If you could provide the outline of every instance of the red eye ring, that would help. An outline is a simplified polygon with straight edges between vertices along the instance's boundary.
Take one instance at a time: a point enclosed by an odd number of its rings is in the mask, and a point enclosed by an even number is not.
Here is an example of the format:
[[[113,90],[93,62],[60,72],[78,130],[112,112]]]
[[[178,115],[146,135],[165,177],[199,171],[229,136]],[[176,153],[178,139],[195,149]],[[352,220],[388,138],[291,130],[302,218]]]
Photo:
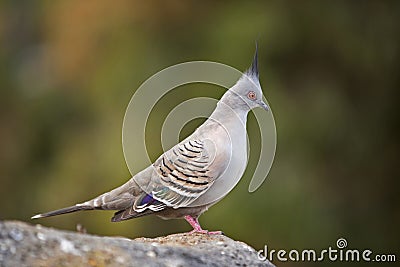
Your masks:
[[[247,95],[247,97],[251,100],[256,100],[257,97],[255,92],[254,91],[250,91]]]

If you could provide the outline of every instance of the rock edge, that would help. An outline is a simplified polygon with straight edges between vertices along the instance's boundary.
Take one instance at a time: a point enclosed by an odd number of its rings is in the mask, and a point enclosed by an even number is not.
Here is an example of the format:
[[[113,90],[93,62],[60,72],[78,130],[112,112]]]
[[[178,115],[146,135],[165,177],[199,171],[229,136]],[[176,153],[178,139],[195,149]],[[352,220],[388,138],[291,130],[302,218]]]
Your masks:
[[[0,267],[17,266],[265,266],[274,266],[270,262],[258,260],[256,251],[245,243],[233,240],[228,237],[221,235],[187,234],[188,233],[168,235],[164,237],[131,239],[119,237],[103,237],[49,228],[39,225],[32,225],[17,221],[0,221]]]

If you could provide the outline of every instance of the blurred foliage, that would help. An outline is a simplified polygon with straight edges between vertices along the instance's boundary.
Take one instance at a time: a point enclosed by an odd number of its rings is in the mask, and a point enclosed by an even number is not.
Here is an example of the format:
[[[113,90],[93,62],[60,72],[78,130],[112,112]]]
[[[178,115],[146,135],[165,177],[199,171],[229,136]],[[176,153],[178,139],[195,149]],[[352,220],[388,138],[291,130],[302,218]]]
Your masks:
[[[0,219],[17,219],[29,222],[32,214],[62,207],[86,200],[125,182],[130,176],[124,161],[121,143],[121,127],[125,109],[136,88],[154,73],[173,64],[193,60],[209,60],[225,63],[243,71],[250,64],[255,40],[259,39],[260,77],[264,92],[272,107],[277,124],[278,144],[275,162],[267,180],[259,190],[249,195],[247,189],[250,177],[246,174],[241,182],[227,197],[200,218],[205,228],[222,229],[228,235],[262,249],[265,243],[271,248],[323,248],[334,246],[338,237],[345,237],[352,248],[368,248],[381,253],[398,253],[400,216],[399,207],[398,132],[400,5],[398,1],[239,1],[76,1],[0,1]],[[184,221],[164,221],[152,216],[120,223],[110,223],[111,212],[84,212],[33,222],[72,230],[77,223],[83,223],[90,233],[133,237],[162,235],[190,229]],[[154,121],[150,154],[156,158],[161,152],[159,124],[171,108],[182,100],[196,96],[220,97],[224,90],[213,87],[192,86],[180,97],[172,97],[160,104]],[[256,136],[258,131],[254,116],[250,113],[249,136]],[[248,169],[255,168],[257,153],[251,155]],[[200,120],[187,126],[184,131],[196,128]],[[257,142],[251,146],[257,152]]]

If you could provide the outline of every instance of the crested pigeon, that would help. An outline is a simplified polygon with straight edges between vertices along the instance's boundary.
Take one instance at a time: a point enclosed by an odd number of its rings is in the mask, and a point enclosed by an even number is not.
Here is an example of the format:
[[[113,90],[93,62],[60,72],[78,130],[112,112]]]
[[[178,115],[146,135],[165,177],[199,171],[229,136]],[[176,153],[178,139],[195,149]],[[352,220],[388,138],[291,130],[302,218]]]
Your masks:
[[[201,228],[198,219],[208,208],[223,198],[235,186],[242,176],[247,165],[247,139],[246,124],[248,112],[254,108],[260,107],[268,111],[269,107],[263,100],[263,95],[259,81],[258,64],[258,51],[257,46],[251,66],[233,86],[219,100],[215,109],[208,119],[188,137],[164,153],[151,165],[135,175],[123,185],[86,202],[65,208],[33,216],[32,219],[47,217],[84,210],[113,210],[117,211],[112,218],[113,223],[146,215],[153,214],[165,219],[184,218],[193,228],[192,233],[220,234],[221,231],[208,231]]]

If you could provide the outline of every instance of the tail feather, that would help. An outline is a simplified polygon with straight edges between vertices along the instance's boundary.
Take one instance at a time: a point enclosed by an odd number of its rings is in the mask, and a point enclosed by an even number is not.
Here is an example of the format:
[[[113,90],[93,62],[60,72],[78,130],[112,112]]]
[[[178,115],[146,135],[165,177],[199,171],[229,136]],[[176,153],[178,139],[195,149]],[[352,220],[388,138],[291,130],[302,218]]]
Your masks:
[[[111,220],[113,222],[119,222],[125,220],[131,219],[152,214],[155,212],[153,211],[148,209],[144,211],[140,212],[136,212],[132,207],[129,208],[124,210],[121,210],[115,213]]]
[[[37,214],[37,215],[31,217],[31,219],[35,219],[49,217],[64,214],[70,213],[78,211],[87,210],[91,210],[96,209],[91,206],[85,205],[74,205],[76,206],[72,206],[56,210],[41,214]]]

